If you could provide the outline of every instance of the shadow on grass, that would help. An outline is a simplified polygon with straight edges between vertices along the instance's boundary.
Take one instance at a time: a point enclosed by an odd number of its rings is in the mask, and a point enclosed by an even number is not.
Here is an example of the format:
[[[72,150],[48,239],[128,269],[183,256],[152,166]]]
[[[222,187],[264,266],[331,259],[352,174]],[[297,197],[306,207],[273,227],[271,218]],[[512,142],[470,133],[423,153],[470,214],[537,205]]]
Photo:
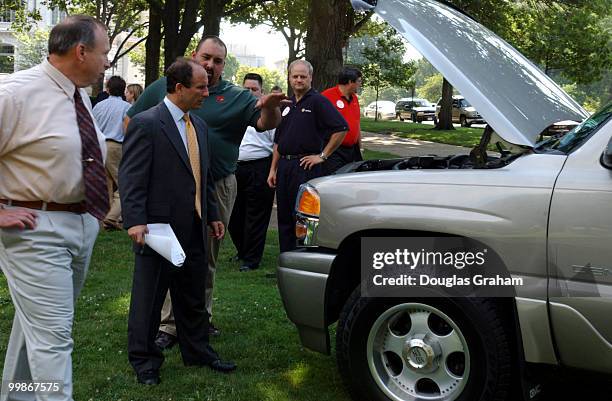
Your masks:
[[[74,398],[78,400],[124,401],[129,400],[147,401],[168,400],[186,401],[195,400],[227,401],[250,400],[348,400],[341,383],[333,357],[321,355],[302,348],[295,327],[286,317],[274,278],[270,278],[266,275],[274,272],[278,250],[277,232],[270,231],[261,267],[257,271],[242,273],[238,271],[238,263],[228,262],[234,251],[229,238],[225,239],[219,259],[221,263],[217,274],[215,294],[214,323],[223,331],[220,337],[211,339],[211,343],[223,358],[235,361],[239,367],[235,374],[226,375],[213,372],[209,368],[184,367],[177,346],[168,351],[161,372],[162,384],[151,388],[138,385],[127,359],[127,320],[133,268],[133,258],[129,239],[125,232],[101,233],[97,242],[85,287],[78,299],[74,328],[75,350],[73,354]],[[0,357],[3,362],[11,326],[13,312],[4,277],[0,275]]]
[[[460,146],[472,147],[478,144],[483,132],[483,128],[470,128],[458,127],[453,130],[437,130],[431,125],[394,121],[380,121],[376,122],[372,119],[367,119],[363,118],[361,121],[361,129],[366,132],[381,133],[389,133],[397,135],[401,137]]]

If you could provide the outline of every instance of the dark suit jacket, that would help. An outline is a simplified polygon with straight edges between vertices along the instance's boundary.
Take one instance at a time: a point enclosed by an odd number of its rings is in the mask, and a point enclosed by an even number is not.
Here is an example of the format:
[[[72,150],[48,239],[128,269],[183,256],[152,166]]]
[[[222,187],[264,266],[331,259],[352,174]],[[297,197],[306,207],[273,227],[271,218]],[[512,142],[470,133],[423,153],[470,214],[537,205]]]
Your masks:
[[[195,195],[196,187],[187,152],[178,130],[166,105],[162,102],[158,105],[134,116],[129,123],[123,145],[123,154],[119,169],[119,191],[121,199],[123,222],[126,229],[136,225],[142,225],[150,223],[169,223],[184,249],[189,242],[189,236],[192,232],[195,212]],[[197,134],[200,154],[201,173],[202,227],[205,248],[207,223],[220,220],[209,165],[208,133],[206,124],[196,116],[189,113]]]

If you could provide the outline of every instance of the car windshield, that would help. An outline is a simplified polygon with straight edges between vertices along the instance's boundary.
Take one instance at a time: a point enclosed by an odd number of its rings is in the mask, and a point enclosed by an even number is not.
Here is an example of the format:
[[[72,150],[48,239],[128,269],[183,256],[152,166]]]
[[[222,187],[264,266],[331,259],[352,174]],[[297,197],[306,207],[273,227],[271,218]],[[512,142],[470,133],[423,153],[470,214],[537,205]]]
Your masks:
[[[461,107],[471,107],[471,105],[466,99],[462,99],[461,102]]]
[[[429,105],[430,104],[424,101],[415,101],[414,103],[415,107],[428,107]]]
[[[612,102],[597,112],[560,138],[553,137],[536,144],[536,149],[540,150],[556,150],[564,153],[568,153],[580,146],[583,143],[601,126],[612,117]]]

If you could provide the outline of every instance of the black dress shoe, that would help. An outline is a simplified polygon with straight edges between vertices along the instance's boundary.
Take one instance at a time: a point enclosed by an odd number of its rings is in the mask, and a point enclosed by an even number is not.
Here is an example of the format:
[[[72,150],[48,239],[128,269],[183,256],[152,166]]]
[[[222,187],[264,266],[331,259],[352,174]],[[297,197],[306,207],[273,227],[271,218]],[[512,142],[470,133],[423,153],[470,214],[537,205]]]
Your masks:
[[[254,270],[258,269],[259,265],[257,264],[253,264],[255,265],[242,265],[239,269],[240,272],[245,272]]]
[[[159,372],[156,370],[148,370],[141,372],[137,373],[137,379],[138,383],[146,385],[156,385],[160,384],[161,381],[159,376]]]
[[[220,329],[216,328],[212,323],[209,323],[209,336],[217,337],[221,335]]]
[[[177,342],[177,337],[162,331],[158,331],[155,341],[155,343],[162,351],[165,350],[172,348]]]
[[[233,371],[238,367],[235,363],[228,361],[223,361],[219,359],[217,359],[210,363],[208,366],[213,370],[224,373],[229,373]]]

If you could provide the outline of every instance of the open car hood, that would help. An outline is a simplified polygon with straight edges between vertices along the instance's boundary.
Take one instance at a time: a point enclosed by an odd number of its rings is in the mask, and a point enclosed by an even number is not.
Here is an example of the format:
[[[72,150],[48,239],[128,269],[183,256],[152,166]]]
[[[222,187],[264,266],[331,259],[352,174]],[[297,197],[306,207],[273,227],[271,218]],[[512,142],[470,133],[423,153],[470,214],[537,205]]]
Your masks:
[[[403,36],[465,97],[504,140],[517,145],[533,146],[541,132],[554,123],[563,120],[581,121],[589,116],[586,111],[536,66],[506,42],[484,26],[453,8],[434,0],[351,0],[355,9],[372,9]]]

